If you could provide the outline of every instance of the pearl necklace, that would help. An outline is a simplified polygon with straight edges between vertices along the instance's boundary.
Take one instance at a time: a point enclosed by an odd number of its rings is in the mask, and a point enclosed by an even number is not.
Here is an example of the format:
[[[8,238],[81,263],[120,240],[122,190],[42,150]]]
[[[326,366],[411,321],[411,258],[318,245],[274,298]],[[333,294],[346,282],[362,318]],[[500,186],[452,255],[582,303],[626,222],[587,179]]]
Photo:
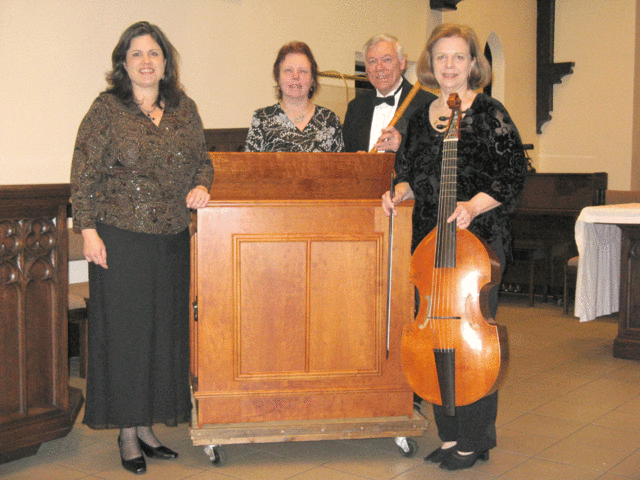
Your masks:
[[[305,108],[304,112],[296,117],[293,118],[289,117],[291,120],[294,124],[295,125],[301,122],[308,114],[310,109],[308,104]],[[285,113],[289,116],[289,112],[285,110],[282,108]]]
[[[302,114],[297,117],[296,116],[293,120],[294,125],[295,124],[299,123],[306,117],[307,113],[308,112],[303,112]]]

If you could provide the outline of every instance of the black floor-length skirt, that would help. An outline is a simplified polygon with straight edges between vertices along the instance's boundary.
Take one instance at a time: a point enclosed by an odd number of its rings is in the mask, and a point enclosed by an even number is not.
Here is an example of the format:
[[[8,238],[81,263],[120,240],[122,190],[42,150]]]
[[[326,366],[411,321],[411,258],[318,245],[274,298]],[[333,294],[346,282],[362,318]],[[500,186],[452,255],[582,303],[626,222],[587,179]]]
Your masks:
[[[170,425],[188,421],[191,407],[189,388],[189,236],[188,229],[176,235],[157,235],[132,232],[99,223],[97,230],[106,247],[108,269],[89,263],[90,300],[89,309],[89,354],[84,423],[93,428],[123,428],[160,422]]]

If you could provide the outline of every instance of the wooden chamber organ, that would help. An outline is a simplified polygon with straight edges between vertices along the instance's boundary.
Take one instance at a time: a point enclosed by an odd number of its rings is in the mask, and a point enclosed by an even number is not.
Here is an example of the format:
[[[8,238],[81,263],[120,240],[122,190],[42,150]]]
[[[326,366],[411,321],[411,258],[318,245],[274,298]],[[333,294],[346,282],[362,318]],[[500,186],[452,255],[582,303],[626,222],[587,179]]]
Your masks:
[[[197,212],[197,229],[192,242],[192,297],[195,313],[192,319],[192,384],[194,404],[191,435],[195,445],[420,435],[427,429],[426,421],[413,418],[413,394],[402,373],[400,343],[403,326],[413,319],[413,286],[409,283],[411,204],[400,206],[395,222],[395,239],[393,247],[389,357],[386,356],[387,249],[389,220],[382,212],[381,195],[388,189],[394,160],[393,154],[210,153],[216,173],[209,206]]]

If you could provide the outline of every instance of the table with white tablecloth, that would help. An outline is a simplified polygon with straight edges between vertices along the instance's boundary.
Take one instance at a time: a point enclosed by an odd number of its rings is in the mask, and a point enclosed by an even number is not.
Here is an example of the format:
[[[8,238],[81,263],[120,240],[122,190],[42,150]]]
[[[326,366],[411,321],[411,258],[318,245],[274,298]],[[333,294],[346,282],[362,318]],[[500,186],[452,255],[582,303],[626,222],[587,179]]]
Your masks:
[[[640,279],[640,259],[636,256],[640,251],[640,203],[629,204],[594,206],[584,208],[576,221],[575,234],[579,257],[575,305],[575,314],[582,322],[592,320],[598,317],[620,311],[620,333],[616,341],[620,344],[621,335],[625,338],[624,332],[639,337],[633,340],[640,356],[640,329],[634,326],[634,320],[640,321],[640,311],[636,312],[633,297],[640,296],[637,283]]]

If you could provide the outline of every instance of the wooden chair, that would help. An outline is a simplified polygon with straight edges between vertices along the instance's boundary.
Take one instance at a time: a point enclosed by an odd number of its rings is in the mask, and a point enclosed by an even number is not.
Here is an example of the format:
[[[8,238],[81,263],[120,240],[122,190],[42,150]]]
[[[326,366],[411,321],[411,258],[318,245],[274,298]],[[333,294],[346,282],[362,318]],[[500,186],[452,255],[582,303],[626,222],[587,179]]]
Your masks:
[[[79,374],[81,378],[86,378],[88,355],[88,311],[89,289],[88,281],[77,283],[69,284],[68,293],[68,319],[69,325],[77,325],[79,332],[79,355],[80,359]],[[80,260],[84,260],[83,249],[83,240],[81,235],[76,233],[69,229],[69,262]]]

